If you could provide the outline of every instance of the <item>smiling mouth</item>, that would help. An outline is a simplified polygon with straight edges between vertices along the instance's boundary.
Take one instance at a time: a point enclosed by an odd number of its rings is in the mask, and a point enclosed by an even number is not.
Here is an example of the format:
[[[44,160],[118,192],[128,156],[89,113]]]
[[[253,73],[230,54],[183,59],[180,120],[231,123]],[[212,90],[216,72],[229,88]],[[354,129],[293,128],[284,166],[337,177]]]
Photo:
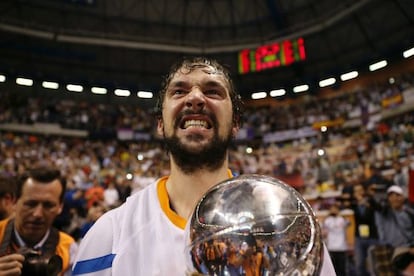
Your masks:
[[[201,120],[187,120],[183,122],[181,126],[182,129],[186,129],[191,127],[195,127],[209,129],[211,128],[211,126],[207,121]]]

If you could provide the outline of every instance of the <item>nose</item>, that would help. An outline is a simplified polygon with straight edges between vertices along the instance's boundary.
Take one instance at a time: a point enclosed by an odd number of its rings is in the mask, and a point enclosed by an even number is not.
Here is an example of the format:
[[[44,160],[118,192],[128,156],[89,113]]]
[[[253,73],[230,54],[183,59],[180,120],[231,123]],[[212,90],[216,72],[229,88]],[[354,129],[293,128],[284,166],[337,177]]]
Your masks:
[[[201,89],[197,87],[193,87],[189,93],[187,94],[186,101],[186,106],[194,110],[200,110],[204,107],[205,103],[205,96]]]
[[[32,215],[35,217],[42,217],[43,215],[43,208],[42,204],[39,204],[35,207],[34,207]]]

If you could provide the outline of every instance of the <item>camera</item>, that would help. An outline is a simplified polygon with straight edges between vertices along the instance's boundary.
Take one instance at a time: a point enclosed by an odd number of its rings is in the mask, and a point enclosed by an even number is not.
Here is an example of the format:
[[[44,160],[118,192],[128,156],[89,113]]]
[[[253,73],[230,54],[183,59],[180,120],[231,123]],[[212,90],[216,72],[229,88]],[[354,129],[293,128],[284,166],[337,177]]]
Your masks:
[[[23,248],[18,252],[26,257],[23,263],[22,276],[57,276],[62,269],[62,265],[63,263],[61,257],[53,253],[51,254],[44,254],[40,251],[29,248]]]

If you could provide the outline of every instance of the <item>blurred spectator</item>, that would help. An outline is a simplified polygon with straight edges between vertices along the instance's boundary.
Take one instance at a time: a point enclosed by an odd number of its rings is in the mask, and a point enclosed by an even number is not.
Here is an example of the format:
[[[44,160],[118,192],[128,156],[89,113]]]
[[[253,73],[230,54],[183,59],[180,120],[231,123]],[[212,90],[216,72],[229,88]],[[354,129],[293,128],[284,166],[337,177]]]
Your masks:
[[[323,222],[322,227],[324,236],[326,241],[326,245],[332,260],[336,272],[338,276],[346,276],[347,270],[347,258],[348,244],[346,234],[346,230],[350,223],[346,218],[340,215],[339,203],[334,203],[330,208],[330,212]]]
[[[67,180],[66,189],[63,200],[63,207],[62,211],[55,220],[54,225],[57,228],[61,230],[68,228],[72,222],[74,218],[73,216],[74,212],[81,215],[86,216],[86,202],[83,191],[77,188],[73,180],[69,178]]]
[[[84,237],[88,231],[98,219],[100,217],[106,212],[106,209],[101,202],[96,202],[88,209],[88,213],[86,219],[82,224],[80,227],[80,238]]]
[[[378,243],[378,236],[377,227],[375,221],[375,208],[370,203],[365,188],[362,184],[356,184],[353,189],[353,198],[351,208],[354,212],[355,226],[355,233],[354,256],[355,268],[357,276],[368,276],[370,275],[367,269],[367,259],[369,247]]]
[[[395,172],[394,171],[393,180],[393,184],[398,186],[401,187],[405,195],[408,195],[408,183],[409,179],[408,172],[408,168],[407,166],[403,166],[400,161],[396,160],[393,163],[393,168]]]
[[[16,187],[15,178],[10,176],[0,176],[0,220],[6,219],[7,218],[11,216],[13,212],[13,207],[15,203],[16,199]]]
[[[406,204],[406,196],[402,188],[396,185],[393,185],[387,189],[387,202],[383,205],[376,204],[377,210],[375,214],[376,222],[380,241],[385,244],[388,244],[394,247],[405,246],[409,246],[414,244],[414,210]]]
[[[102,203],[104,200],[104,189],[97,178],[94,178],[92,181],[93,185],[85,191],[85,198],[87,202],[87,210],[89,210],[93,205]]]
[[[104,191],[104,204],[107,208],[111,209],[119,205],[120,201],[119,200],[119,193],[115,186],[116,185],[112,182],[109,182],[107,187]]]

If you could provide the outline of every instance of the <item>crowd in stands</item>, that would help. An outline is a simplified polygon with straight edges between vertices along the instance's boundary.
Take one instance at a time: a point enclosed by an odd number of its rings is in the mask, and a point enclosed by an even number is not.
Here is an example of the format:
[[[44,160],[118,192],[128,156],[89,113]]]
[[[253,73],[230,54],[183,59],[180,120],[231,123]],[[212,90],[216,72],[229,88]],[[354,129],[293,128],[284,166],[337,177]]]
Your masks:
[[[339,196],[346,208],[346,199],[352,197],[352,187],[357,184],[375,183],[379,192],[383,192],[394,183],[402,187],[408,196],[409,188],[409,173],[414,167],[414,118],[413,110],[372,123],[369,128],[363,125],[355,129],[343,129],[339,128],[311,137],[276,143],[266,143],[250,145],[248,140],[235,143],[230,152],[230,168],[237,174],[250,173],[271,175],[287,181],[311,200],[331,193]],[[123,141],[112,137],[105,139],[24,133],[0,130],[0,175],[13,176],[36,164],[57,166],[62,172],[67,182],[64,211],[56,222],[57,226],[80,239],[100,215],[124,202],[129,195],[153,182],[160,176],[168,174],[168,154],[157,139],[142,141]],[[83,102],[79,104],[73,101],[41,98],[17,98],[10,92],[0,90],[0,123],[30,124],[36,122],[57,123],[66,128],[95,131],[101,128],[109,129],[128,128],[153,134],[156,124],[152,112],[132,105],[114,105]],[[321,121],[334,120],[338,118],[349,120],[365,106],[374,114],[382,109],[382,100],[414,87],[414,76],[408,75],[398,78],[395,83],[362,88],[358,92],[322,99],[311,97],[300,103],[287,106],[246,108],[244,127],[254,131],[253,138],[260,137],[262,133],[299,128]],[[313,201],[314,210],[327,208],[322,201]],[[246,151],[251,146],[252,152]]]
[[[63,128],[83,130],[94,132],[102,132],[109,129],[115,130],[124,128],[145,132],[154,133],[155,125],[155,119],[150,108],[144,108],[131,104],[112,104],[107,102],[95,103],[85,100],[79,101],[75,100],[50,97],[32,97],[25,95],[17,95],[11,91],[6,90],[0,92],[0,123],[12,123],[29,124],[39,122],[60,124]],[[363,87],[356,93],[339,93],[335,96],[325,99],[315,96],[308,97],[299,104],[280,105],[276,108],[262,106],[258,108],[246,108],[244,127],[259,136],[264,133],[272,131],[295,129],[310,125],[316,122],[339,119],[349,120],[356,116],[361,116],[361,109],[365,108],[371,113],[378,112],[381,108],[383,100],[400,93],[414,84],[414,76],[410,74],[403,74],[392,80],[392,82],[376,83],[370,87]]]

